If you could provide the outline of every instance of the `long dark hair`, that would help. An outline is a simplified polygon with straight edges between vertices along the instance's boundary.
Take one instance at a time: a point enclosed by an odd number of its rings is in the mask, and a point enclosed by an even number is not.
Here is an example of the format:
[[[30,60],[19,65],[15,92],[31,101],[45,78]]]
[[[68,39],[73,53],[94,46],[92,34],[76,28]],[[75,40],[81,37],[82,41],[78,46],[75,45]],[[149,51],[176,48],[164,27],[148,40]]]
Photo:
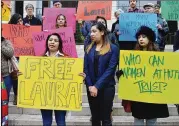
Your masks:
[[[53,33],[49,35],[48,36],[46,40],[46,48],[44,54],[45,55],[47,51],[49,51],[48,45],[48,41],[51,36],[53,35],[57,36],[57,37],[59,40],[59,47],[58,48],[59,52],[64,54],[63,51],[63,47],[62,40],[59,34],[57,33]]]
[[[138,30],[135,36],[137,40],[137,44],[136,45],[135,50],[143,50],[143,49],[142,45],[141,47],[138,41],[138,37],[143,34],[144,35],[149,39],[149,42],[147,46],[147,51],[159,51],[159,49],[154,43],[156,39],[156,36],[154,31],[150,28],[146,26],[141,26]]]
[[[59,14],[56,19],[56,26],[55,24],[56,28],[59,28],[59,25],[57,23],[57,19],[61,16],[63,16],[65,20],[64,28],[65,27],[67,27],[67,23],[66,16],[62,14]]]
[[[98,23],[94,23],[92,26],[92,27],[95,26],[96,26],[96,27],[100,32],[104,32],[103,39],[103,44],[101,49],[99,53],[101,55],[103,55],[110,51],[111,47],[110,49],[110,41],[108,37],[108,32],[106,28],[101,22],[96,22]],[[95,43],[94,41],[87,47],[86,52],[88,53]]]
[[[147,50],[145,51],[160,51],[158,47],[154,44],[154,42],[149,41],[148,45],[147,46]],[[135,50],[143,50],[143,49],[142,45],[141,47],[138,41],[135,47]]]
[[[17,24],[19,19],[22,19],[22,16],[21,15],[16,13],[16,14],[13,15],[8,23],[9,24]]]
[[[104,17],[100,16],[97,16],[95,20],[97,22],[98,19],[101,19],[105,21],[106,27],[105,25],[106,29],[108,29],[107,25],[107,21]]]

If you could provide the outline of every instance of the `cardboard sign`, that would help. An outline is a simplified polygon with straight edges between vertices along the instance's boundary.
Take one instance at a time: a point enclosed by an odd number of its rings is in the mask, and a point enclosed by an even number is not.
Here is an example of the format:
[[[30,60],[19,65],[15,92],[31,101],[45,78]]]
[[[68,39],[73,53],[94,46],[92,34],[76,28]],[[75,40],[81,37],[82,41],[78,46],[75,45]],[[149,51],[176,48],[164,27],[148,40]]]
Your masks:
[[[179,1],[173,0],[171,1],[161,1],[161,11],[163,18],[165,18],[167,20],[175,21],[179,21]]]
[[[120,68],[122,69],[123,73],[124,74],[120,77],[119,84],[119,91],[118,89],[119,98],[128,100],[144,102],[151,103],[178,104],[179,100],[177,96],[179,95],[179,84],[179,53],[167,52],[167,53],[162,52],[140,51],[126,51],[122,50],[120,53]]]
[[[137,41],[135,37],[135,35],[137,31],[142,25],[150,27],[154,32],[155,30],[156,35],[158,34],[157,25],[157,16],[156,14],[142,13],[121,13],[119,19],[119,28],[121,35],[119,35],[119,41]]]
[[[13,45],[15,52],[15,56],[29,55],[34,55],[34,50],[33,46],[32,33],[36,32],[40,32],[41,30],[41,26],[29,26],[31,27],[27,26],[19,25],[6,24],[2,24],[2,36],[11,41]]]
[[[111,20],[111,15],[112,5],[112,1],[79,1],[78,3],[77,18],[77,19],[88,20],[95,20],[96,16],[101,16],[106,18],[106,20]]]
[[[59,57],[61,58],[49,57],[20,57],[20,71],[24,74],[18,77],[18,102],[17,106],[19,107],[28,108],[45,109],[56,110],[73,110],[78,111],[82,109],[82,95],[83,77],[78,75],[78,74],[83,72],[83,60],[81,59],[65,58]]]
[[[76,8],[44,8],[44,13],[45,19],[43,21],[43,30],[49,30],[56,29],[56,21],[59,14],[63,14],[66,18],[67,22],[67,27],[72,27],[73,29],[74,34],[76,31],[76,15],[75,17],[76,12]]]
[[[52,34],[53,33],[58,33],[61,37],[63,41],[63,51],[64,53],[70,55],[68,56],[76,58],[77,56],[76,46],[74,36],[73,31],[71,27],[67,27],[58,29],[54,30],[51,30],[47,32],[46,31],[35,33],[33,34],[33,38],[35,54],[37,56],[41,56],[45,54],[46,38],[47,40],[48,35]]]
[[[12,1],[8,0],[5,0],[7,1],[3,0],[1,3],[1,9],[2,13],[1,11],[2,19],[2,21],[9,21],[11,14],[10,2]]]

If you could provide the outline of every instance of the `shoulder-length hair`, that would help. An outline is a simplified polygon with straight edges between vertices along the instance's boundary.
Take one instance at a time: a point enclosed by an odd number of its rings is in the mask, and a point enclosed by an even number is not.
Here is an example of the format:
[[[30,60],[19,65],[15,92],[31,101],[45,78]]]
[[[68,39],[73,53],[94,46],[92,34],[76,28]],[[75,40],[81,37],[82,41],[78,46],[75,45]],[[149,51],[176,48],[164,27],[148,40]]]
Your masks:
[[[160,51],[158,47],[154,44],[154,42],[149,41],[148,45],[147,46],[147,50],[145,51]],[[143,49],[142,45],[141,47],[138,41],[135,47],[135,50],[143,50]]]
[[[111,50],[110,43],[110,41],[108,37],[108,33],[106,27],[100,22],[93,24],[92,27],[95,26],[100,32],[104,32],[104,35],[102,36],[103,42],[101,49],[99,52],[100,55],[103,55],[107,53]],[[89,52],[94,45],[96,43],[93,41],[89,46],[87,46],[86,51],[88,54]]]
[[[22,19],[22,16],[21,15],[16,13],[17,14],[12,15],[12,16],[9,22],[7,23],[10,24],[17,24],[19,19]]]
[[[58,18],[61,16],[63,16],[65,20],[64,28],[65,27],[67,27],[67,23],[66,16],[62,14],[59,14],[56,19],[56,23],[55,27],[58,28],[59,28],[59,25],[57,23]]]
[[[63,47],[62,40],[59,34],[57,33],[53,33],[49,35],[48,36],[46,40],[46,48],[44,54],[45,55],[47,51],[49,51],[48,45],[48,41],[51,36],[53,35],[57,36],[57,37],[59,40],[59,44],[58,51],[61,53],[63,53]]]

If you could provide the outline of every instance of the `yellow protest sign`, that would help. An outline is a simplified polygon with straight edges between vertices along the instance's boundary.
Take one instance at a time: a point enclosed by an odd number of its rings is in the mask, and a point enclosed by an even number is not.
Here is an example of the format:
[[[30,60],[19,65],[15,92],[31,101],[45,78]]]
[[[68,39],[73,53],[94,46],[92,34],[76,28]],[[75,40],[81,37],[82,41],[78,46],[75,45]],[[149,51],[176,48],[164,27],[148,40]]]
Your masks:
[[[8,1],[3,1],[5,0],[1,1],[1,9],[2,13],[1,11],[2,17],[2,21],[9,21],[11,14],[10,4],[10,0]]]
[[[120,68],[122,69],[123,73],[124,74],[120,77],[119,84],[119,88],[118,92],[119,98],[128,100],[145,102],[152,103],[168,103],[170,104],[179,103],[179,97],[178,99],[179,93],[179,53],[168,52],[164,52],[134,51],[123,51],[123,49],[120,53]]]
[[[78,74],[83,72],[83,60],[78,58],[69,58],[43,57],[24,56],[20,57],[20,71],[24,74],[20,76],[19,75],[18,86],[18,102],[17,107],[32,108],[43,109],[62,110],[71,110],[78,111],[82,109],[82,91],[83,77],[79,76]]]

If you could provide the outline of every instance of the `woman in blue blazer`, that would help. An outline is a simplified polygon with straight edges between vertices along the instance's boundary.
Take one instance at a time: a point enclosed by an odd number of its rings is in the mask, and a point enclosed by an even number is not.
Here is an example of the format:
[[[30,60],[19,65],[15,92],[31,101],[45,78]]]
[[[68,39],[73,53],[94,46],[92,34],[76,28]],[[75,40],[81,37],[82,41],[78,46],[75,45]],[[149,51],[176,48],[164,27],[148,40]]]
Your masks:
[[[88,98],[89,103],[92,116],[92,126],[100,126],[102,120],[102,125],[108,126],[112,126],[112,122],[110,117],[111,111],[113,105],[113,101],[115,93],[115,73],[119,58],[119,51],[118,47],[110,43],[105,26],[101,23],[95,23],[91,28],[91,37],[92,43],[87,47],[85,51],[84,64],[84,71],[86,75],[85,83],[87,88],[87,92]]]

